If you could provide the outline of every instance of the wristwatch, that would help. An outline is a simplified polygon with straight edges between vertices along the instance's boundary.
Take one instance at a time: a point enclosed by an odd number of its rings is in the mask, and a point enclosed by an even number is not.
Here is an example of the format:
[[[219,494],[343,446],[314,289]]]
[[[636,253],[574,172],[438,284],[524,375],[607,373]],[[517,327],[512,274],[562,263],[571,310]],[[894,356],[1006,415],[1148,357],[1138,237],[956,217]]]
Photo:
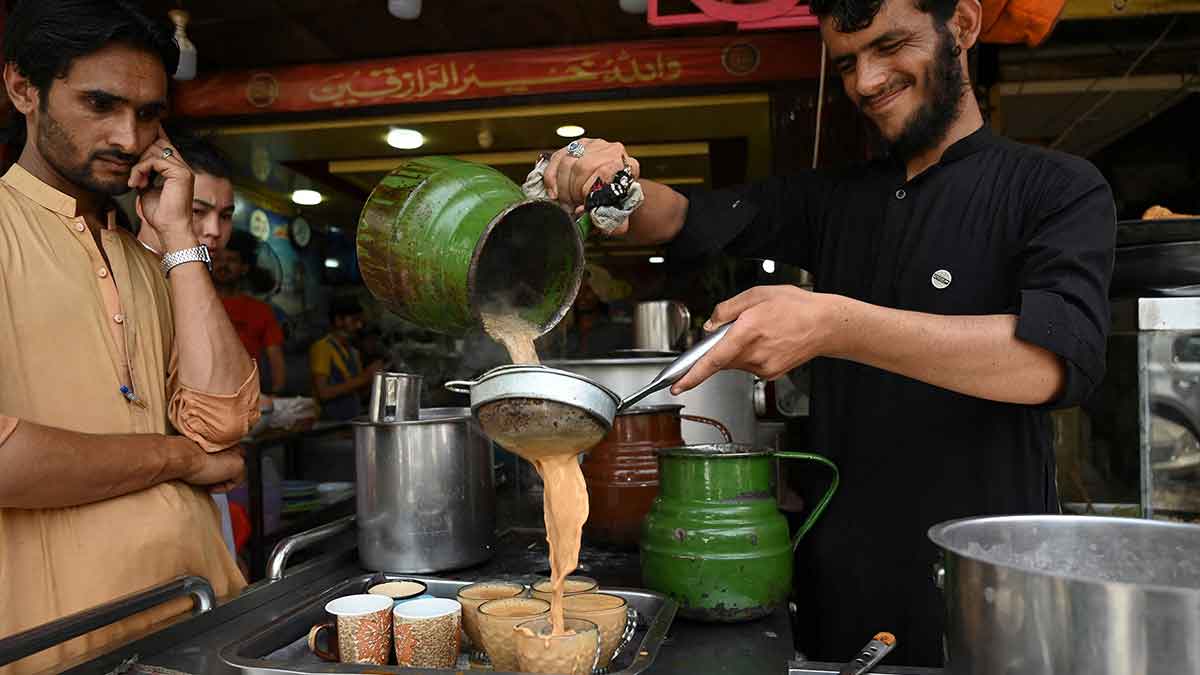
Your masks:
[[[211,273],[212,269],[212,262],[207,247],[202,243],[197,246],[170,252],[163,255],[161,262],[161,266],[164,276],[168,276],[171,269],[181,264],[191,262],[203,262]]]

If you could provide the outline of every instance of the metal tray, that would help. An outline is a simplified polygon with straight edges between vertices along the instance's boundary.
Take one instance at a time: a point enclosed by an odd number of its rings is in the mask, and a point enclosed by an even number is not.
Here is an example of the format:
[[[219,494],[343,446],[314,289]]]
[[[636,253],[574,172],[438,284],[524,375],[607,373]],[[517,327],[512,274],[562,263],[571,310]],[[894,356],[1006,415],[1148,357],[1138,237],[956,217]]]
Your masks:
[[[247,675],[329,673],[401,673],[409,675],[456,672],[452,670],[406,668],[395,666],[369,666],[323,662],[314,663],[310,653],[301,658],[280,654],[295,654],[297,644],[305,639],[311,626],[329,619],[323,608],[327,602],[338,597],[365,592],[369,587],[387,580],[414,579],[426,584],[428,593],[437,597],[454,598],[459,588],[473,582],[448,580],[424,576],[366,573],[346,580],[289,608],[276,618],[242,639],[220,649],[220,657],[226,664]],[[638,627],[630,644],[612,663],[608,671],[609,675],[634,675],[645,671],[654,660],[677,611],[677,603],[665,596],[648,591],[624,588],[602,588],[603,592],[621,596],[639,613]]]

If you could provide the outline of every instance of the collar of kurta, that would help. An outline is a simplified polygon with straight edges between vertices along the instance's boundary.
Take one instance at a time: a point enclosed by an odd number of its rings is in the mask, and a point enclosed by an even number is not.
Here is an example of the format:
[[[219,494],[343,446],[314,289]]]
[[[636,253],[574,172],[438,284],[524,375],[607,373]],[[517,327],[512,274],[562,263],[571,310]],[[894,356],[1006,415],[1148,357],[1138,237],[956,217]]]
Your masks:
[[[4,175],[2,180],[25,196],[41,206],[66,218],[78,218],[77,203],[74,198],[45,183],[15,162]],[[107,213],[105,229],[113,229],[115,225],[115,212],[111,208]]]

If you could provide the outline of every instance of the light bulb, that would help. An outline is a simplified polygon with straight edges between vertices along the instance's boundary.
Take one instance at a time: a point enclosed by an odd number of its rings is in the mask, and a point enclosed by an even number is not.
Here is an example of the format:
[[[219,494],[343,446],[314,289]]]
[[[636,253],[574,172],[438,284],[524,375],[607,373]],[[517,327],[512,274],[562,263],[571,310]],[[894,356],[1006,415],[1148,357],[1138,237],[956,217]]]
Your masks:
[[[419,18],[422,7],[422,0],[388,0],[387,5],[389,13],[394,17],[405,20],[414,20]]]
[[[645,14],[647,10],[647,0],[619,0],[620,9],[625,12],[631,14]]]
[[[419,148],[423,145],[425,140],[421,133],[412,129],[395,128],[389,131],[386,138],[386,142],[394,148],[407,150]]]
[[[776,265],[774,260],[768,259],[762,261],[762,270],[767,273],[770,274],[774,273],[776,269]]]
[[[585,130],[582,126],[574,125],[564,125],[556,128],[556,134],[561,137],[568,138],[573,138],[582,136],[585,132]]]
[[[323,198],[319,191],[308,189],[299,189],[292,192],[292,201],[297,204],[301,205],[310,206],[320,204]]]
[[[649,257],[650,264],[661,264],[665,262],[665,258],[662,256],[653,256]]]

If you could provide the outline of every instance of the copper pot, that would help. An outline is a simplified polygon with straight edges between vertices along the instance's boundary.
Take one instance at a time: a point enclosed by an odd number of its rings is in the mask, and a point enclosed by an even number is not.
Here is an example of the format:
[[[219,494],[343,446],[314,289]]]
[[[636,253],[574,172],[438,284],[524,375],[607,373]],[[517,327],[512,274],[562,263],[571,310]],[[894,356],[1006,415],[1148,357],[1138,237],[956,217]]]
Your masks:
[[[637,407],[622,411],[615,416],[612,430],[585,456],[582,467],[589,494],[589,515],[584,527],[584,534],[590,542],[628,549],[636,548],[639,543],[643,521],[658,493],[658,466],[656,449],[683,445],[681,424],[684,419],[714,426],[729,441],[730,433],[720,422],[704,417],[681,414],[682,405],[663,404]]]

